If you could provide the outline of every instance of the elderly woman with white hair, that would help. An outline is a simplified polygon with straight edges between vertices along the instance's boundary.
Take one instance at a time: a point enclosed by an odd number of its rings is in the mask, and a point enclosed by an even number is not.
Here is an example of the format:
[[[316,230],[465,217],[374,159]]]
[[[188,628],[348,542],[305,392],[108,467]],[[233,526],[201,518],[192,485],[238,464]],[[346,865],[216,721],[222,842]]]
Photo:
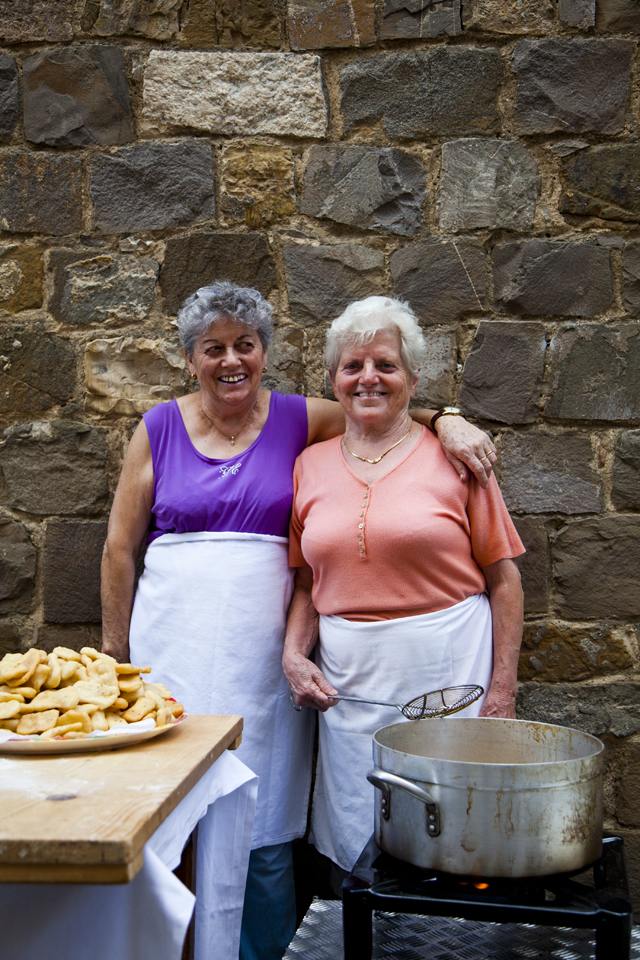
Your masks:
[[[409,306],[385,297],[372,297],[350,305],[328,330],[325,359],[347,423],[344,435],[306,449],[296,461],[289,561],[297,570],[282,663],[296,704],[320,709],[319,759],[312,811],[312,839],[317,849],[344,870],[350,870],[373,830],[373,790],[365,779],[371,763],[371,736],[379,727],[399,720],[394,708],[365,706],[332,699],[337,694],[403,703],[427,691],[457,684],[480,684],[487,695],[465,711],[466,716],[514,717],[518,654],[522,635],[523,607],[519,573],[513,558],[525,552],[493,476],[486,491],[473,479],[461,485],[432,431],[413,422],[408,413],[426,348],[422,333]],[[317,642],[315,664],[309,657]]]

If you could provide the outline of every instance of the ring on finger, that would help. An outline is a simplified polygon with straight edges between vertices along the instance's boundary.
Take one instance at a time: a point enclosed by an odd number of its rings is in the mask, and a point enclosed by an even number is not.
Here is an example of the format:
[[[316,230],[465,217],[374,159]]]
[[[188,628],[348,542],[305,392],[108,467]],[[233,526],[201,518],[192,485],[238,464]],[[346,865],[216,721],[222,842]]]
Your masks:
[[[302,706],[299,705],[295,702],[292,691],[290,694],[290,701],[293,708],[298,712],[302,711]]]

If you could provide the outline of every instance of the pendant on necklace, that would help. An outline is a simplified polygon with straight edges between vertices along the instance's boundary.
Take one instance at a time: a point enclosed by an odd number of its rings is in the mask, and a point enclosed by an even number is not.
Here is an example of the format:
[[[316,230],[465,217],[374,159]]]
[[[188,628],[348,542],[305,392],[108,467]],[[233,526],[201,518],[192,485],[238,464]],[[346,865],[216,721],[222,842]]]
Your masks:
[[[232,446],[235,445],[235,438],[233,435],[230,439],[230,443]]]

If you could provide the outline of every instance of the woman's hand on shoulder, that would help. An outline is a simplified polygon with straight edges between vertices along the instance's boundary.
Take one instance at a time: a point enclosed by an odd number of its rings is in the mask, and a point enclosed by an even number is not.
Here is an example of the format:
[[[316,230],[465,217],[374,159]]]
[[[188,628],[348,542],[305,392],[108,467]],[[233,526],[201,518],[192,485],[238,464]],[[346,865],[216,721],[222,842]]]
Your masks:
[[[306,398],[308,425],[308,436],[307,445],[331,439],[344,433],[345,429],[345,418],[341,405],[335,401],[313,397]]]
[[[468,469],[473,474],[484,488],[488,487],[489,480],[497,459],[496,449],[490,436],[460,416],[442,415],[437,421],[434,428],[447,458],[457,471],[463,481],[468,478]]]
[[[336,705],[338,701],[332,700],[331,695],[338,693],[328,682],[318,667],[310,660],[299,653],[292,653],[283,657],[283,668],[292,693],[292,698],[297,706],[310,706],[324,712],[331,707]]]

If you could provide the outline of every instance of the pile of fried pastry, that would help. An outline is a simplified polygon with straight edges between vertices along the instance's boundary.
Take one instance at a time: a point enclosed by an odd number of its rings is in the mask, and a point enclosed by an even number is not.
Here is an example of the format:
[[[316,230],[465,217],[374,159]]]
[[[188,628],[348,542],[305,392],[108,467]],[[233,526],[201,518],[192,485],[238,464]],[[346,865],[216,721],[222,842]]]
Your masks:
[[[153,717],[157,726],[164,726],[183,714],[183,706],[175,701],[162,683],[147,683],[141,676],[152,672],[150,667],[136,667],[129,663],[118,663],[114,658],[88,647],[76,651],[59,645],[50,653],[34,648],[23,654],[6,654],[0,662],[0,727],[22,735],[38,735],[44,740],[59,738],[69,739],[86,736],[94,731],[108,731],[114,727]]]

